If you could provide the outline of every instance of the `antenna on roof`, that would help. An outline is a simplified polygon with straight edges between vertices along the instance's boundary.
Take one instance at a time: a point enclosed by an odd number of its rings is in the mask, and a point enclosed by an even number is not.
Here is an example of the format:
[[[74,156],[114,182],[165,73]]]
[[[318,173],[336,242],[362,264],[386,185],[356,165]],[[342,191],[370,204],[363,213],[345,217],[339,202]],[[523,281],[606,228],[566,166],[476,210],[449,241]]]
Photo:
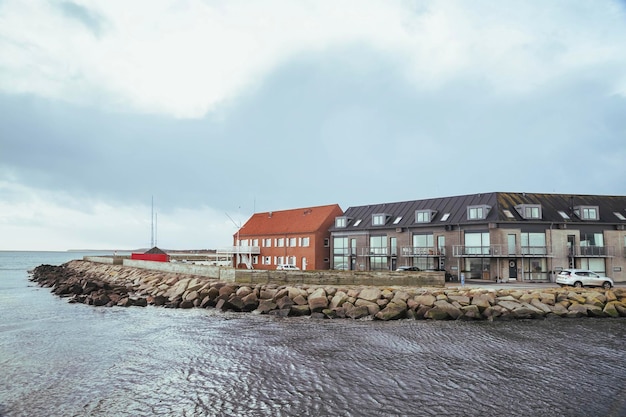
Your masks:
[[[152,195],[151,200],[151,233],[150,248],[156,247],[155,246],[154,225],[154,199]]]

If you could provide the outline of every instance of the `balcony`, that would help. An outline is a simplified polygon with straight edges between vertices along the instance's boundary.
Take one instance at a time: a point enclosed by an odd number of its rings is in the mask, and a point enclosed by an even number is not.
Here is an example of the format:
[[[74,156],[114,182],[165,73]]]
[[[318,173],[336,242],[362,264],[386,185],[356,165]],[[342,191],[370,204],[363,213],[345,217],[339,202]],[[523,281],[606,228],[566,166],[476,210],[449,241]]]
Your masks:
[[[402,247],[401,253],[403,257],[436,257],[440,256],[445,255],[445,248],[427,247],[418,247],[411,246],[407,247]]]
[[[216,253],[223,255],[256,255],[260,254],[260,246],[232,246],[230,247],[217,249]]]
[[[546,246],[523,246],[515,248],[514,250],[507,245],[493,244],[495,245],[481,246],[471,246],[457,245],[453,246],[453,257],[493,257],[495,258],[500,257],[544,257],[549,256],[548,249]]]
[[[364,256],[397,256],[397,248],[383,247],[363,247],[361,253]]]
[[[604,257],[611,257],[615,256],[615,248],[611,246],[575,246],[569,249],[569,256],[586,258],[593,257],[603,258]]]

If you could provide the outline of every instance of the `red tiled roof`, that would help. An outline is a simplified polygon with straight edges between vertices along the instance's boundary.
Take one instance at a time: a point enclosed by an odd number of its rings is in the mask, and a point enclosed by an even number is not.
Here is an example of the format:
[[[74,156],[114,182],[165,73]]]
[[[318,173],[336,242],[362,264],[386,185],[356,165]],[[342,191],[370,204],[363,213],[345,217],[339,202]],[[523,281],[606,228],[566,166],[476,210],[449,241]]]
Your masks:
[[[334,217],[344,214],[338,204],[329,205],[278,211],[259,213],[255,213],[242,227],[239,231],[239,237],[249,236],[297,233],[309,233],[317,231],[320,227],[324,226],[331,217],[334,221]]]

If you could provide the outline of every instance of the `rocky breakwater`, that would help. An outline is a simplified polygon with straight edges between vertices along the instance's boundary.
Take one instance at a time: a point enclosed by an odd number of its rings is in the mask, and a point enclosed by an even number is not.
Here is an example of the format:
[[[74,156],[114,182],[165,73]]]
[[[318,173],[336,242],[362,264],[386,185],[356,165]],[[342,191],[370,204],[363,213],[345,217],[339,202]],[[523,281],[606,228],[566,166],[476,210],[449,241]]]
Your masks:
[[[626,289],[603,290],[595,289],[547,288],[530,290],[466,288],[427,288],[351,286],[344,287],[262,284],[252,286],[221,282],[204,278],[81,261],[72,261],[61,266],[41,265],[33,271],[31,280],[45,287],[51,287],[53,292],[72,301],[98,306],[144,306],[151,305],[175,308],[213,308],[223,311],[247,312],[281,316],[309,316],[317,318],[343,318],[384,320],[407,319],[456,320],[493,320],[592,317],[626,317]]]

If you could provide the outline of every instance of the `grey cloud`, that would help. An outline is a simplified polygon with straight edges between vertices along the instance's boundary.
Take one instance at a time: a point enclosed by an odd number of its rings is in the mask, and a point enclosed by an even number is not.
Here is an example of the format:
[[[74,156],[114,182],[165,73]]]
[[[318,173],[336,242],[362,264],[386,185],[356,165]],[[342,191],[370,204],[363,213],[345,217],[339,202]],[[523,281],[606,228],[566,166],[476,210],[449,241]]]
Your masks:
[[[104,20],[100,15],[86,7],[70,1],[60,2],[58,6],[61,12],[67,17],[77,21],[90,31],[97,37],[101,35],[104,27]]]
[[[524,97],[494,96],[486,85],[471,79],[460,80],[436,91],[415,92],[379,54],[341,50],[294,62],[279,69],[258,89],[234,104],[218,121],[209,116],[199,120],[177,120],[153,116],[116,114],[28,97],[0,96],[0,164],[17,172],[21,180],[31,186],[68,191],[78,196],[98,197],[117,204],[146,204],[154,194],[161,210],[206,205],[227,211],[239,207],[248,212],[337,202],[342,206],[489,191],[516,191],[626,194],[626,174],[622,168],[594,163],[606,155],[625,155],[623,113],[626,99],[603,94],[603,83],[573,80]],[[336,70],[347,54],[355,65],[374,68],[374,74]]]

